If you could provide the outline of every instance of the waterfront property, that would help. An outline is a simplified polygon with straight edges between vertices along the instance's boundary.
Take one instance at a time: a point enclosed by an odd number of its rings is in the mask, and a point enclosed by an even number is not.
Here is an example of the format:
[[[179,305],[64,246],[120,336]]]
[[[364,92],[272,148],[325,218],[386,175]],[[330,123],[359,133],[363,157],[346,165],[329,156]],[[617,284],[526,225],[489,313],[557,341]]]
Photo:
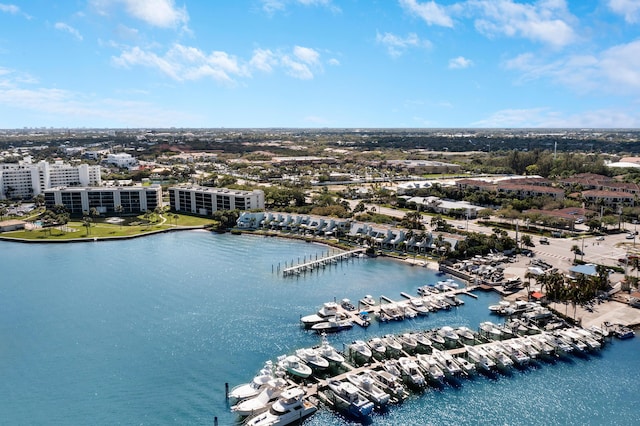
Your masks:
[[[222,188],[216,188],[193,185],[169,187],[170,205],[173,211],[189,213],[205,216],[212,215],[215,211],[228,210],[241,210],[264,209],[264,192],[260,190],[247,191]]]
[[[116,207],[121,206],[123,214],[134,214],[153,210],[162,205],[162,189],[160,185],[153,185],[149,186],[113,187],[61,187],[44,190],[45,204],[48,209],[58,205],[63,205],[71,215],[77,215],[94,208],[101,214],[110,214],[119,213]]]

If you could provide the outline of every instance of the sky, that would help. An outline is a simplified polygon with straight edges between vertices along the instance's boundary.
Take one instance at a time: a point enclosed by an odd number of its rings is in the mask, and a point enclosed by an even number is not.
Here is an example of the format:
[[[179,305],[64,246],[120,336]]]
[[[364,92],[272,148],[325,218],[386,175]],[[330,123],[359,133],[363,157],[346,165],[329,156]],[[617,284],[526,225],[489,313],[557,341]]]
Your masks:
[[[0,128],[46,127],[63,128],[591,128],[640,128],[640,0],[109,0],[0,0]]]

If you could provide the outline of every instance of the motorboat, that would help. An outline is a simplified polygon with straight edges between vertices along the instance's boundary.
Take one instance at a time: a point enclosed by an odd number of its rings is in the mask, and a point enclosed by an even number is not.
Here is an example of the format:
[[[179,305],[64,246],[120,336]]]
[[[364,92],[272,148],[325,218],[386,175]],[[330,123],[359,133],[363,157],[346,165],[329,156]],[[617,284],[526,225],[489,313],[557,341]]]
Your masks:
[[[418,315],[417,311],[415,311],[412,307],[405,305],[404,304],[401,308],[403,318],[408,319],[416,318]]]
[[[382,339],[378,337],[373,337],[375,338],[370,339],[367,343],[371,349],[373,356],[378,359],[383,359],[386,354],[387,348],[385,344]]]
[[[403,333],[397,337],[397,339],[401,344],[402,348],[408,353],[412,353],[416,352],[417,346],[417,342],[415,338],[409,333]]]
[[[493,323],[489,321],[484,322],[480,323],[480,329],[486,337],[492,340],[501,340],[503,334],[501,330]]]
[[[334,302],[325,302],[321,308],[314,314],[305,316],[301,318],[302,324],[306,327],[310,327],[315,324],[327,321],[331,317],[340,316],[339,311],[339,305]]]
[[[596,350],[601,349],[601,344],[595,336],[588,330],[578,327],[576,327],[571,330],[577,335],[580,336],[584,343],[586,343],[589,350],[593,351]]]
[[[370,307],[375,306],[376,304],[376,300],[370,295],[365,295],[361,300],[360,298],[360,303],[365,306]]]
[[[564,355],[572,353],[574,349],[572,345],[571,345],[562,338],[556,335],[550,334],[542,334],[547,343],[551,345],[554,349],[554,352],[558,355]]]
[[[609,336],[609,332],[606,328],[602,327],[599,327],[595,325],[592,325],[588,330],[599,340],[603,340],[604,338]]]
[[[400,320],[404,319],[404,315],[403,315],[402,311],[396,303],[388,303],[380,305],[380,312],[381,318],[383,314],[389,320]]]
[[[282,393],[287,383],[284,379],[273,379],[259,394],[252,398],[246,399],[231,407],[231,411],[241,416],[248,416],[261,413],[267,410],[271,404],[273,404]]]
[[[397,360],[393,359],[394,360],[387,360],[383,362],[383,369],[394,376],[400,379],[402,378],[402,372],[401,372],[399,364]]]
[[[329,317],[324,321],[316,323],[311,326],[311,329],[318,332],[336,332],[352,328],[353,326],[353,321],[346,319],[340,319],[336,316],[332,316],[334,317]]]
[[[510,307],[510,302],[506,301],[501,301],[497,303],[499,304],[490,305],[488,308],[490,312],[495,314],[502,315],[506,315],[506,309]]]
[[[317,350],[319,354],[330,362],[336,365],[342,364],[345,360],[344,356],[337,351],[334,347],[329,344],[326,334],[322,335],[321,343]]]
[[[475,374],[476,374],[477,370],[475,364],[472,363],[466,359],[462,357],[455,357],[455,360],[467,376],[471,376]]]
[[[477,368],[487,371],[493,370],[496,366],[495,361],[485,352],[481,348],[472,346],[465,345],[466,350],[469,360],[475,364]]]
[[[356,309],[356,308],[350,300],[351,299],[344,298],[346,299],[342,299],[341,304],[342,308],[348,311],[355,311]]]
[[[267,412],[251,418],[244,424],[247,426],[286,426],[298,422],[317,411],[317,407],[310,402],[304,399],[305,392],[299,388],[293,388],[285,391],[281,394],[277,401],[273,403]]]
[[[268,360],[265,365],[254,377],[251,382],[239,385],[235,387],[230,391],[228,396],[230,399],[239,401],[244,399],[251,398],[259,394],[262,389],[266,386],[268,382],[275,378],[273,361]]]
[[[416,333],[411,333],[415,340],[417,344],[417,349],[416,347],[417,352],[424,353],[431,352],[432,348],[432,341],[424,334],[426,333],[418,332]]]
[[[497,366],[502,369],[508,369],[512,367],[514,363],[510,357],[504,352],[500,346],[494,345],[488,345],[484,348],[488,355],[492,357],[495,361]]]
[[[463,326],[462,326],[455,328],[455,332],[464,343],[469,344],[473,344],[475,341],[475,336],[473,331],[467,327]]]
[[[546,335],[542,334],[531,336],[527,337],[529,342],[539,352],[540,356],[545,357],[549,357],[555,354],[555,350],[554,346],[550,344],[550,343],[547,339]]]
[[[380,407],[387,405],[390,400],[390,395],[381,389],[376,383],[369,370],[366,370],[359,374],[347,374],[347,380],[353,384],[361,390],[367,398],[377,406]]]
[[[452,327],[448,326],[444,326],[437,330],[437,334],[443,337],[446,345],[450,347],[454,347],[458,344],[459,340],[459,336]]]
[[[450,377],[462,375],[463,372],[461,368],[454,359],[452,355],[445,351],[441,351],[434,348],[432,355],[435,360],[440,364],[444,371],[445,375]]]
[[[402,350],[402,345],[392,334],[387,334],[381,338],[387,349],[387,354],[390,356],[395,356],[399,354]]]
[[[421,372],[416,362],[412,359],[408,357],[402,357],[398,359],[398,365],[399,363],[401,373],[403,378],[407,384],[414,387],[421,388],[425,386],[426,384],[424,376]]]
[[[445,343],[445,338],[435,331],[431,331],[429,334],[429,338],[434,346],[444,347],[446,342]]]
[[[372,412],[374,408],[374,404],[367,399],[358,389],[356,386],[349,382],[344,382],[333,379],[328,382],[328,387],[333,393],[335,405],[341,408],[351,415],[355,417],[361,418],[369,416]]]
[[[511,359],[517,366],[525,366],[529,364],[531,358],[526,352],[521,344],[515,339],[511,339],[503,342],[500,347]]]
[[[312,369],[307,365],[297,356],[293,355],[281,357],[280,364],[285,371],[291,375],[296,377],[305,378],[309,377],[312,373]]]
[[[562,338],[574,348],[574,351],[581,353],[587,351],[587,346],[585,342],[583,342],[581,338],[569,329],[563,329],[556,331],[556,334]]]
[[[361,362],[368,362],[372,356],[372,352],[370,348],[364,341],[360,340],[356,340],[351,344],[349,345],[349,349],[353,357],[357,360]]]
[[[403,385],[400,377],[394,375],[383,369],[378,371],[373,370],[370,372],[373,378],[378,382],[380,387],[392,397],[399,401],[404,400],[408,395],[408,393]]]
[[[530,337],[523,337],[519,339],[519,343],[522,345],[523,351],[528,354],[531,359],[537,359],[541,357],[541,352],[535,344]]]
[[[465,302],[454,294],[455,293],[450,293],[447,293],[443,294],[445,301],[453,305],[454,306],[459,306],[464,305]]]
[[[310,348],[305,348],[296,350],[296,355],[305,363],[315,370],[323,370],[329,368],[329,361],[320,355],[316,349]]]
[[[439,362],[431,355],[423,354],[418,354],[416,357],[416,361],[421,369],[424,371],[428,378],[432,383],[440,384],[444,384],[445,374]]]
[[[438,290],[445,291],[459,288],[459,284],[452,279],[448,278],[450,279],[439,281],[433,286]]]
[[[429,308],[425,306],[424,301],[420,298],[414,298],[416,297],[409,299],[410,306],[417,314],[421,316],[425,316],[429,314]]]
[[[432,285],[426,285],[419,287],[417,290],[417,294],[422,297],[426,296],[431,295],[438,292],[436,291]]]

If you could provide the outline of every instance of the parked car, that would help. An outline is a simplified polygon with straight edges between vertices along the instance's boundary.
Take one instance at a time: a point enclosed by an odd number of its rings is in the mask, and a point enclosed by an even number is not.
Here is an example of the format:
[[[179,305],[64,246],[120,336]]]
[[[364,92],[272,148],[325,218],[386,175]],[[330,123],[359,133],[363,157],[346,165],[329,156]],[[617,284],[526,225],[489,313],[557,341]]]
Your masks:
[[[549,244],[549,240],[545,237],[541,237],[539,240],[540,244],[547,244],[547,245]]]
[[[631,233],[630,233],[628,234],[627,234],[625,238],[628,239],[635,239],[635,234]]]
[[[594,239],[597,241],[603,241],[605,239],[604,236],[598,236]]]

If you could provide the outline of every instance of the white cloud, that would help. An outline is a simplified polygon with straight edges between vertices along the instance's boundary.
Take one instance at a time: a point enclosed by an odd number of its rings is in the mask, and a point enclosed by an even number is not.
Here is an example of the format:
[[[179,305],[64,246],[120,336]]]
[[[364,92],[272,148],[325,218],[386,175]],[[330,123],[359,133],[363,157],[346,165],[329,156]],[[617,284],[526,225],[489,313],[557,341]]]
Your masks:
[[[264,11],[270,14],[286,10],[288,5],[300,5],[309,7],[314,6],[324,7],[334,12],[340,12],[340,8],[334,4],[332,0],[261,0],[262,8]]]
[[[257,69],[264,72],[272,72],[274,66],[277,66],[278,60],[275,55],[271,50],[267,49],[256,49],[249,63],[252,68]]]
[[[180,8],[176,7],[174,0],[91,0],[93,6],[102,14],[108,14],[108,10],[113,7],[124,7],[124,9],[130,16],[143,21],[150,25],[162,28],[186,28],[189,20],[189,16],[185,7]]]
[[[396,57],[401,56],[404,52],[410,48],[417,48],[421,47],[426,48],[430,48],[431,44],[429,41],[420,39],[415,33],[410,33],[404,38],[391,33],[377,33],[376,37],[376,41],[386,47],[390,55]]]
[[[280,62],[284,68],[286,73],[291,76],[298,79],[305,80],[309,80],[315,78],[313,73],[307,64],[292,59],[288,56],[283,56],[280,60]]]
[[[340,65],[340,61],[339,60],[335,58],[330,58],[327,63],[330,65],[334,66],[338,66]]]
[[[319,53],[313,49],[299,46],[295,46],[293,53],[296,58],[305,63],[314,65],[319,63]]]
[[[510,37],[518,36],[534,41],[542,42],[555,47],[563,47],[575,41],[577,37],[570,23],[575,21],[575,17],[569,13],[565,0],[540,0],[532,4],[517,3],[512,0],[469,0],[464,7],[470,12],[480,13],[480,17],[475,20],[475,27],[481,33],[489,37],[501,34]]]
[[[198,80],[204,77],[209,77],[217,81],[227,83],[233,83],[235,77],[246,75],[246,71],[238,64],[238,60],[224,52],[215,51],[207,54],[196,48],[175,44],[163,56],[135,47],[123,52],[120,56],[112,58],[114,64],[124,67],[128,67],[136,65],[155,68],[176,81]]]
[[[471,124],[473,126],[491,128],[518,127],[525,128],[636,128],[640,126],[640,113],[636,110],[628,111],[624,109],[601,109],[569,114],[553,110],[549,108],[532,108],[530,109],[507,109],[498,111],[487,118]]]
[[[521,81],[548,78],[557,83],[571,88],[580,93],[592,92],[609,94],[630,95],[640,96],[640,40],[625,44],[614,46],[594,55],[573,55],[554,62],[546,63],[532,54],[523,54],[506,62],[504,67],[522,72]]]
[[[399,2],[401,7],[412,14],[417,16],[423,20],[429,25],[434,25],[453,28],[453,20],[444,7],[439,5],[434,1],[429,1],[425,3],[419,3],[415,0],[400,0]]]
[[[459,57],[451,59],[448,66],[451,69],[462,69],[467,68],[473,65],[473,61],[469,59],[467,59],[461,56],[459,56]]]
[[[631,23],[636,23],[640,22],[640,2],[637,0],[609,0],[608,3],[609,8],[615,13],[624,16],[626,22]]]
[[[20,11],[19,7],[15,5],[11,4],[4,4],[0,3],[0,12],[8,13],[13,14],[18,14]]]
[[[69,33],[77,39],[81,41],[84,39],[77,29],[74,28],[65,23],[61,22],[57,22],[54,26],[55,29],[61,31]]]

